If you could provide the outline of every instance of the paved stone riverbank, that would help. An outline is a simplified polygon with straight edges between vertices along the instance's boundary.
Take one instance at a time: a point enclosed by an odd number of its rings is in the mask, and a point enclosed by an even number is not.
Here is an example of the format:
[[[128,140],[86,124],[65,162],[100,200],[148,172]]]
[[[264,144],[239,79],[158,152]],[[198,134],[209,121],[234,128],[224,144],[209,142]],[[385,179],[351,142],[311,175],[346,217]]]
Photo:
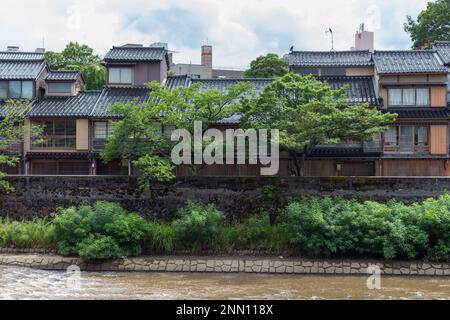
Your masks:
[[[378,266],[382,274],[390,275],[441,276],[450,276],[450,263],[406,262],[397,262],[342,260],[323,260],[280,258],[209,257],[163,256],[157,257],[149,256],[116,260],[104,262],[85,262],[78,258],[64,257],[53,255],[31,254],[0,254],[0,265],[26,267],[47,270],[65,270],[70,266],[75,265],[84,271],[170,272],[195,272],[218,273],[258,273],[281,274],[319,274],[342,275],[366,275],[373,272],[367,269],[373,266]]]

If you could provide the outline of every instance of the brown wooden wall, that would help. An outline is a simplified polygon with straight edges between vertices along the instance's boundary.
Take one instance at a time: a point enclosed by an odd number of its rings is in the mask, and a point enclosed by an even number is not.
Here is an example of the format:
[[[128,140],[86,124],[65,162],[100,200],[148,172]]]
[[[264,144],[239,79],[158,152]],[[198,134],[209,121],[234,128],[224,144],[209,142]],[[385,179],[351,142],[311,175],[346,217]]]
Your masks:
[[[442,159],[385,159],[374,161],[348,161],[326,160],[306,160],[304,169],[305,176],[316,177],[339,176],[438,176],[450,176],[450,160]],[[229,165],[218,165],[214,166],[207,166],[199,170],[198,175],[201,176],[260,176],[260,169],[258,165],[241,165],[240,167]],[[282,160],[280,164],[280,171],[279,176],[292,176],[291,171],[294,165],[288,160]],[[191,172],[188,166],[179,166],[177,169],[177,176],[192,176]]]
[[[381,165],[381,174],[384,176],[450,176],[450,170],[448,160],[442,159],[383,159]]]
[[[446,125],[431,125],[430,128],[430,153],[433,155],[447,155],[449,151],[448,136],[448,126]]]
[[[430,103],[431,107],[446,107],[447,103],[447,88],[442,86],[438,86],[440,87],[431,87]]]
[[[375,175],[375,166],[374,161],[347,161],[325,160],[306,160],[304,166],[305,176],[317,177],[336,176],[371,176]],[[196,175],[201,176],[260,176],[260,165],[250,165],[216,165],[197,167],[197,171]],[[283,158],[280,162],[280,167],[278,176],[292,176],[295,171],[295,167],[292,161]],[[177,176],[193,176],[190,166],[177,166],[176,172]]]

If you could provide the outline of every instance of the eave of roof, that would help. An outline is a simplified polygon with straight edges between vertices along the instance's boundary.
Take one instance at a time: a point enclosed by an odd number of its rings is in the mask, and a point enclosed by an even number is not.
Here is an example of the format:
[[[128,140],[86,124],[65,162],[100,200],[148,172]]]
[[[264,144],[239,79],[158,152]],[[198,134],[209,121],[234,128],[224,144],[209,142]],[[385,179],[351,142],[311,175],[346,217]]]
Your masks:
[[[438,74],[447,73],[447,69],[443,64],[438,55],[437,51],[433,50],[396,50],[392,51],[375,51],[373,55],[373,59],[375,63],[375,67],[378,74]]]
[[[384,109],[381,111],[388,113],[394,113],[398,114],[398,119],[424,119],[422,120],[429,119],[450,119],[450,109],[446,108],[433,108],[427,107],[421,108],[401,107],[399,108],[394,108]]]
[[[82,80],[83,78],[80,72],[76,71],[50,71],[47,75],[45,79],[47,81],[76,81],[81,78]]]
[[[433,49],[436,50],[441,59],[444,63],[445,65],[450,66],[450,41],[436,41],[433,45]]]
[[[288,62],[290,66],[295,67],[368,67],[373,66],[373,63],[371,53],[367,50],[362,51],[293,51],[288,56]]]
[[[108,109],[112,106],[117,103],[122,103],[135,102],[139,104],[144,103],[149,101],[149,97],[148,93],[149,89],[146,87],[129,87],[125,88],[113,87],[105,87],[102,91],[96,102],[94,107],[91,112],[89,116],[91,118],[120,118],[120,116],[109,112]]]
[[[44,61],[44,55],[43,53],[33,52],[18,52],[0,51],[0,61]]]
[[[379,105],[378,98],[375,91],[374,80],[373,76],[322,76],[317,78],[321,81],[325,81],[335,90],[340,88],[343,86],[348,85],[348,89],[347,94],[350,100],[350,104],[364,103],[368,103],[373,106]]]
[[[76,96],[60,97],[46,97],[36,102],[27,114],[28,117],[77,117],[86,118],[90,115],[100,95],[101,91],[86,91],[84,92],[79,92]]]
[[[167,58],[167,49],[160,47],[125,47],[115,46],[105,55],[104,60],[106,63],[121,62],[152,62],[161,61]]]
[[[381,148],[379,152],[365,152],[363,147],[352,147],[340,146],[320,146],[313,148],[308,158],[320,159],[321,158],[376,158],[380,157],[382,153]]]
[[[0,61],[0,80],[34,80],[40,75],[42,71],[46,69],[47,65],[45,61]]]
[[[89,160],[93,158],[94,154],[90,152],[39,152],[31,151],[26,153],[26,158],[30,160],[33,159],[68,159],[75,160],[73,159],[80,160]]]

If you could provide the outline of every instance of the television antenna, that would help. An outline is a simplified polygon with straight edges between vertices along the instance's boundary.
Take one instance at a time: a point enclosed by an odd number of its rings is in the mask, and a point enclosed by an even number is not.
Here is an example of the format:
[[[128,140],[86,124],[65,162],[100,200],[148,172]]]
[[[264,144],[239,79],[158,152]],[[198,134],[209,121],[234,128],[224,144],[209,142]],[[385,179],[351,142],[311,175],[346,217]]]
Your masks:
[[[331,51],[334,51],[334,33],[332,29],[330,28],[329,28],[325,31],[326,35],[330,35],[331,37]]]

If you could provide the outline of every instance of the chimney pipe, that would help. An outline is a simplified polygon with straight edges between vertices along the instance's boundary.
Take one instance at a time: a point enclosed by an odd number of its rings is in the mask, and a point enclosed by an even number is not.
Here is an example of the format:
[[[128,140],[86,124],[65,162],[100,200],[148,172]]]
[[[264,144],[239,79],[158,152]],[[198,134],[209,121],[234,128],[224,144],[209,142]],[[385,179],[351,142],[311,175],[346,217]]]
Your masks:
[[[370,52],[374,52],[374,32],[366,31],[365,29],[365,25],[361,24],[358,31],[356,32],[355,37],[355,47],[352,48],[352,50],[369,50]]]
[[[203,65],[204,69],[204,78],[206,79],[210,79],[213,77],[212,66],[212,53],[213,47],[210,45],[203,45],[201,48],[201,64]]]

